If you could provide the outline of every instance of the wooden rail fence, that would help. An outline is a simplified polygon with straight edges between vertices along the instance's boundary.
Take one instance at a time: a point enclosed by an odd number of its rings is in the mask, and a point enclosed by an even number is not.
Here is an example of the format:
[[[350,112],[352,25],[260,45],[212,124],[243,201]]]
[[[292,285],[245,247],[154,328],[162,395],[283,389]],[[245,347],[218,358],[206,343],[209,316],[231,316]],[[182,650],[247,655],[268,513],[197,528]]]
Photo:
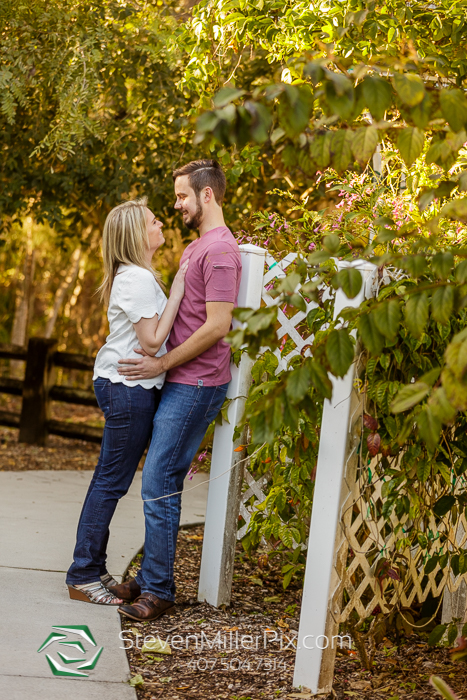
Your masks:
[[[0,377],[0,393],[22,396],[21,414],[12,411],[0,410],[0,425],[19,428],[19,442],[45,446],[49,434],[101,443],[103,429],[85,424],[80,424],[50,419],[51,401],[57,401],[92,406],[97,406],[96,395],[91,391],[55,385],[55,367],[79,370],[93,371],[94,358],[79,354],[63,353],[56,350],[57,340],[31,337],[27,347],[0,344],[0,358],[26,361],[25,381],[8,377]]]

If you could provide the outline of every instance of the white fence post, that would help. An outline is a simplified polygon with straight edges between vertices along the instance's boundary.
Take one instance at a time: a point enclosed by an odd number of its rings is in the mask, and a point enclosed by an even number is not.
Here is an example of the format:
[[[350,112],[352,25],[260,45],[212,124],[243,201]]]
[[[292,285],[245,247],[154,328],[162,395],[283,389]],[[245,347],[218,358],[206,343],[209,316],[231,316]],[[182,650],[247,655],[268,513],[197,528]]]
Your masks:
[[[225,422],[215,428],[209,486],[198,594],[198,599],[217,607],[230,602],[241,490],[243,478],[243,464],[235,468],[235,464],[245,457],[243,453],[234,451],[239,445],[244,444],[244,435],[233,442],[234,429],[240,422],[244,411],[245,401],[251,382],[251,369],[253,361],[244,353],[238,367],[231,363],[232,377],[226,397],[233,399],[228,410],[229,423]],[[266,250],[250,244],[240,246],[242,262],[242,276],[238,299],[238,307],[259,308],[262,297],[265,256]]]
[[[332,637],[338,634],[338,625],[334,617],[341,612],[331,608],[336,579],[332,572],[343,564],[336,561],[341,537],[339,525],[343,506],[348,495],[344,478],[344,470],[352,447],[349,443],[349,431],[354,423],[351,416],[355,411],[352,401],[355,366],[355,362],[344,378],[334,380],[332,400],[324,403],[310,531],[293,683],[296,687],[300,686],[308,688],[314,693],[331,692],[335,651]],[[339,262],[339,269],[350,266],[355,267],[362,272],[364,283],[360,292],[354,299],[348,299],[341,289],[336,294],[334,317],[346,306],[358,307],[363,300],[371,295],[376,268],[373,264],[361,261]]]

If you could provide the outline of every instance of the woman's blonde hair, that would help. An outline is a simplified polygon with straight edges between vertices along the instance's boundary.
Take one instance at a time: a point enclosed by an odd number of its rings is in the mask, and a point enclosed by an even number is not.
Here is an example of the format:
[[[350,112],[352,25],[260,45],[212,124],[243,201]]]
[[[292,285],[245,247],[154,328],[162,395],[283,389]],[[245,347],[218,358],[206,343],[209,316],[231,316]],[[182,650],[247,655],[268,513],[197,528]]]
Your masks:
[[[146,216],[147,198],[143,197],[139,199],[126,201],[113,208],[108,215],[104,225],[102,247],[104,270],[104,279],[98,290],[103,301],[108,303],[114,278],[120,264],[133,264],[151,271],[158,283],[162,286],[160,273],[153,269],[147,261],[148,239],[146,223]]]

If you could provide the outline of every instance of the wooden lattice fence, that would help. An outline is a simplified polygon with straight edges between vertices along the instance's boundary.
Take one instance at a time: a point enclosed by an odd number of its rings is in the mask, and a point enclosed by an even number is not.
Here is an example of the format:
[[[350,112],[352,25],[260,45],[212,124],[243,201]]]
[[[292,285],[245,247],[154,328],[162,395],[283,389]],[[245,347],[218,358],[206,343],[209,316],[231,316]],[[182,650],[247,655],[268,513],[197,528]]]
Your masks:
[[[395,604],[407,609],[415,600],[422,604],[430,593],[435,597],[447,591],[467,591],[467,575],[457,577],[441,572],[438,565],[430,575],[425,575],[423,553],[419,547],[405,548],[401,553],[400,581],[375,575],[378,559],[391,557],[397,551],[398,527],[408,529],[411,524],[406,515],[399,519],[393,511],[389,524],[383,516],[381,491],[384,477],[369,476],[378,472],[373,463],[363,465],[360,450],[365,402],[364,384],[359,379],[361,358],[357,351],[356,361],[343,379],[334,380],[333,401],[325,401],[321,430],[314,501],[310,530],[294,679],[294,685],[309,687],[314,693],[331,692],[336,648],[332,645],[308,645],[310,638],[331,640],[354,612],[362,619],[367,618],[378,607],[387,613]],[[233,570],[233,550],[235,539],[245,535],[256,506],[264,501],[270,485],[270,475],[254,476],[238,459],[232,444],[233,428],[226,425],[216,428],[211,475],[217,482],[210,486],[200,582],[199,598],[217,606],[229,602]],[[298,311],[289,317],[286,309],[278,307],[279,339],[288,338],[294,344],[284,357],[278,348],[274,353],[278,360],[277,374],[285,370],[291,358],[297,354],[308,355],[312,339],[304,320],[317,303],[305,300],[307,311]],[[278,302],[268,294],[275,279],[284,277],[297,255],[290,254],[278,262],[266,252],[252,246],[244,246],[244,254],[259,258],[262,253],[262,264],[256,259],[254,275],[261,276],[250,304],[256,308],[261,304],[269,306]],[[360,294],[350,301],[340,289],[336,294],[334,317],[346,306],[358,306],[364,299],[375,296],[388,277],[381,279],[375,266],[367,262],[338,263],[339,268],[351,265],[360,270],[365,282]],[[439,553],[440,539],[435,534],[445,532],[451,542],[467,547],[467,523],[462,513],[454,528],[447,517],[436,523],[433,515],[425,527],[434,533],[428,554]],[[231,423],[239,422],[243,408],[247,373],[252,371],[247,359],[242,367],[233,370],[237,399],[231,403]],[[465,479],[458,479],[456,489],[465,488]],[[251,261],[248,275],[254,274]],[[237,527],[239,513],[242,525]]]

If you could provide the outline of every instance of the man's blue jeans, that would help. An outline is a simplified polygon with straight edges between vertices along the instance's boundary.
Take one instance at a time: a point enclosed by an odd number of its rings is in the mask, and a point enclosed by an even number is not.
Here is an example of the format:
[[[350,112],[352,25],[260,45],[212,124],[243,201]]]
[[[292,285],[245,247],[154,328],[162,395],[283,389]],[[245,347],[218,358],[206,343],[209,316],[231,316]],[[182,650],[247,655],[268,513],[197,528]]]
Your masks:
[[[106,573],[106,551],[109,534],[109,526],[119,500],[129,489],[138,465],[151,436],[153,419],[157,408],[161,392],[156,388],[146,389],[138,385],[129,387],[121,383],[112,383],[107,379],[99,378],[94,381],[94,389],[99,406],[103,412],[106,420],[99,459],[84,502],[78,526],[76,547],[73,556],[74,560],[67,574],[67,584],[84,584],[98,581],[100,576]]]
[[[174,562],[181,507],[181,495],[167,496],[182,490],[184,480],[210,423],[215,419],[225,399],[228,384],[215,387],[196,386],[166,382],[163,388],[160,403],[154,419],[151,443],[143,470],[142,493],[145,517],[145,535],[144,554],[141,569],[135,577],[142,591],[155,594],[161,599],[173,601],[175,597],[175,586],[173,578]]]

